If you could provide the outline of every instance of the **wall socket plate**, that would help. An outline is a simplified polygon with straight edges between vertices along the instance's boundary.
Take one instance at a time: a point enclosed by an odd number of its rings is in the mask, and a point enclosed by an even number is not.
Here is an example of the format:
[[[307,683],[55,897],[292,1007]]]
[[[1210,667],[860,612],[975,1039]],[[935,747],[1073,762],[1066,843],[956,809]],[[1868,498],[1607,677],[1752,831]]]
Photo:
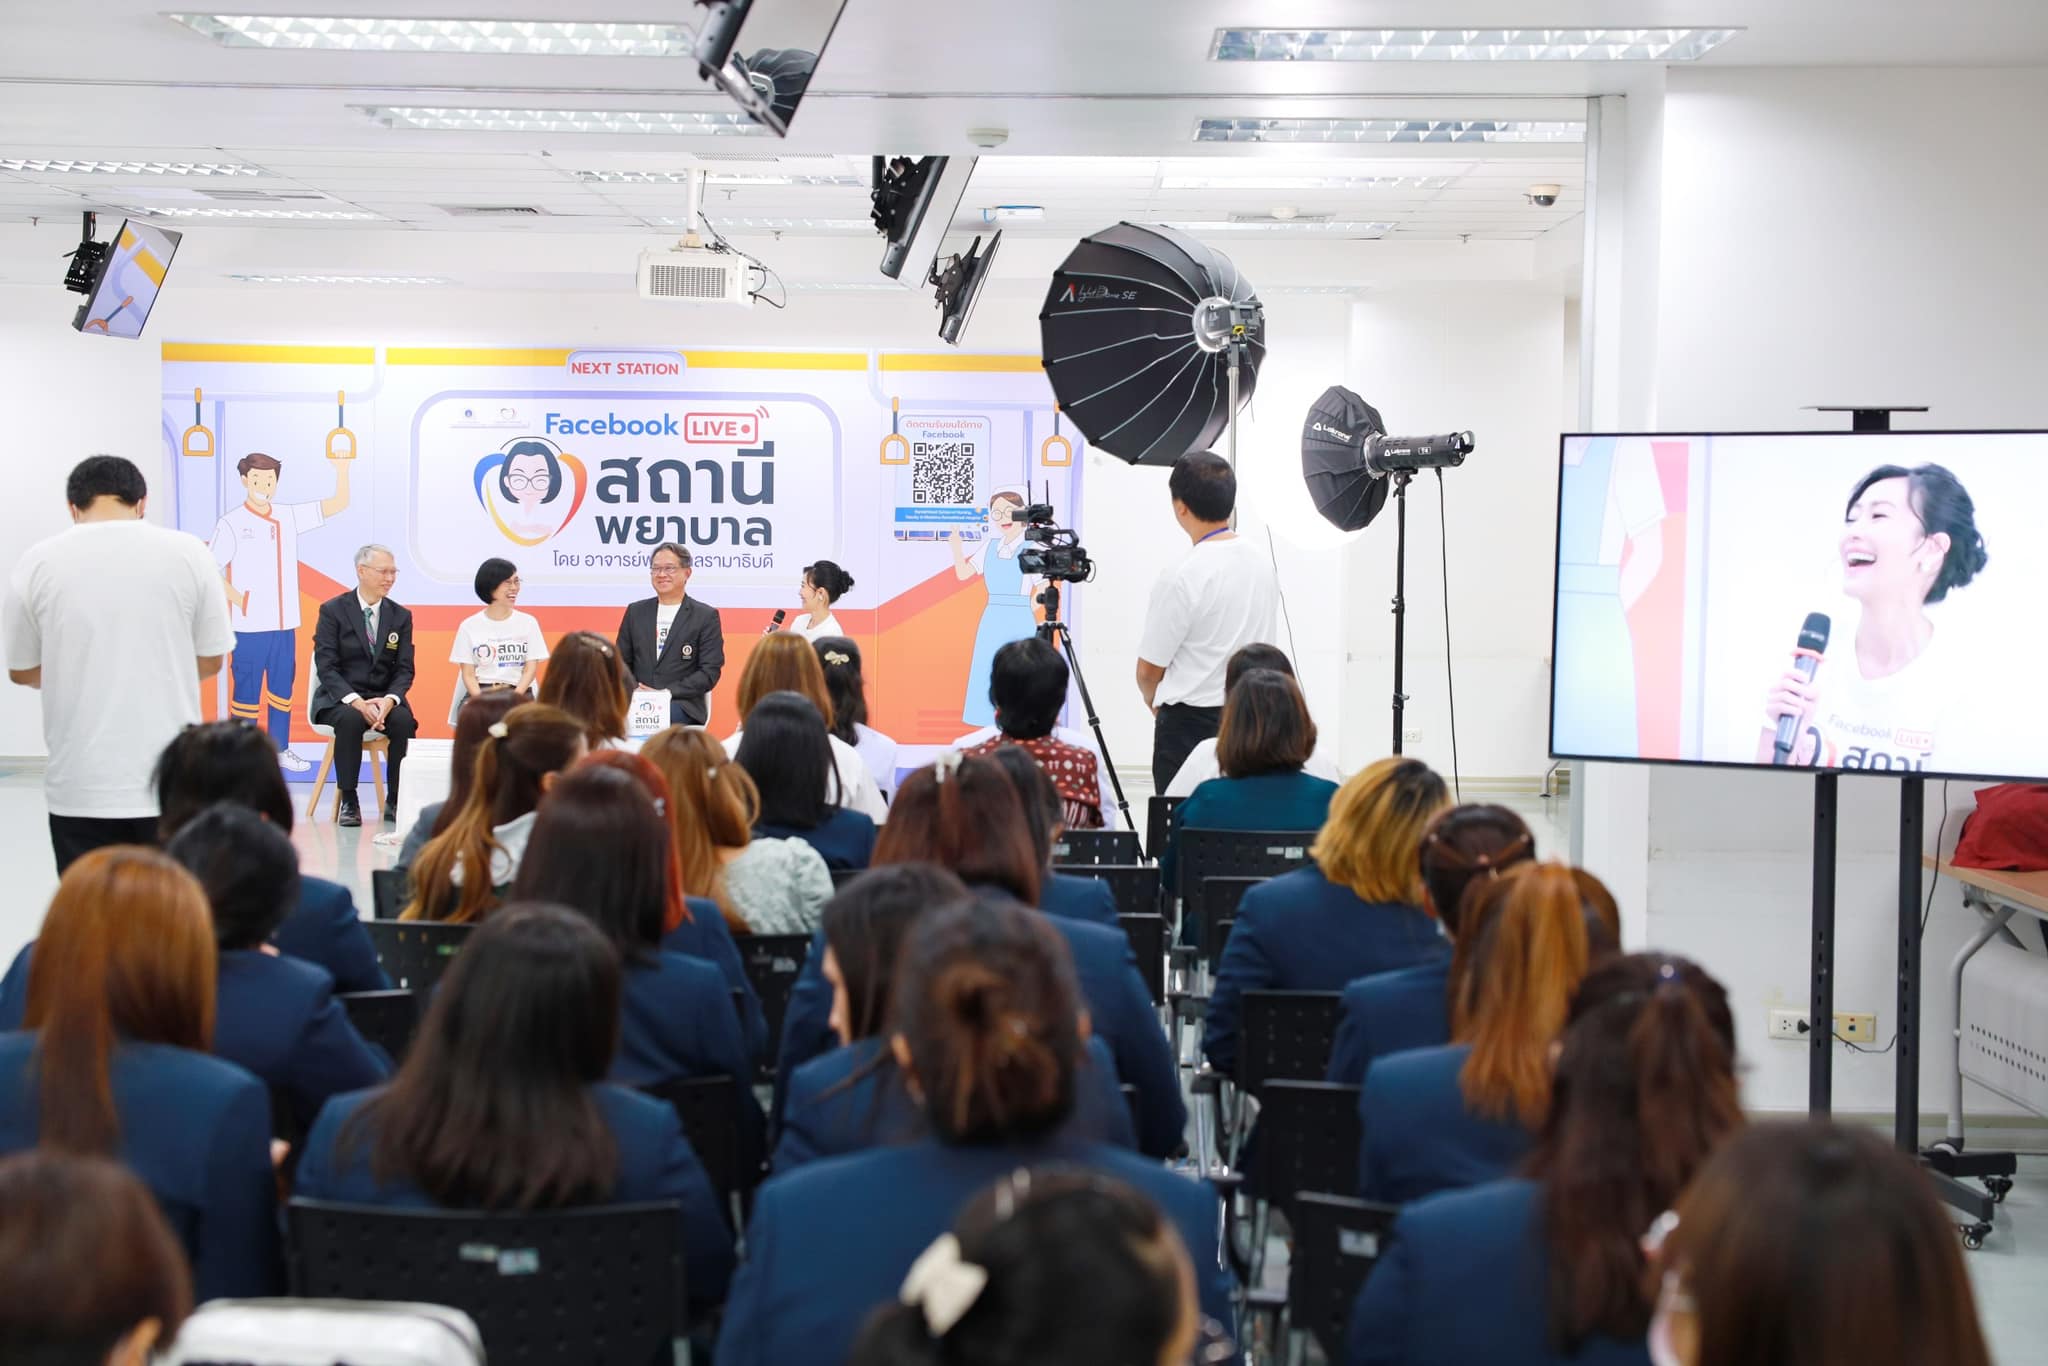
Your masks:
[[[1403,740],[1404,746],[1421,744],[1424,738],[1422,730],[1417,727],[1408,727],[1403,729]]]
[[[1769,1017],[1769,1037],[1774,1040],[1783,1040],[1802,1042],[1808,1038],[1808,1032],[1804,1027],[1807,1013],[1802,1009],[1773,1009]]]
[[[1834,1034],[1841,1040],[1867,1046],[1875,1043],[1876,1029],[1876,1014],[1845,1012],[1836,1012],[1834,1016]]]

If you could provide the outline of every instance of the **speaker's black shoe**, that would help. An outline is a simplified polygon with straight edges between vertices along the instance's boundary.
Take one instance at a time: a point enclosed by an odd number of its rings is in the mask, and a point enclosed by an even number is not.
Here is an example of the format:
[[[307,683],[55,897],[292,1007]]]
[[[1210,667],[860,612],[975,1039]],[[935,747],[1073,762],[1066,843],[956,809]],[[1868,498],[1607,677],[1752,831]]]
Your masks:
[[[342,827],[360,827],[362,820],[358,800],[353,794],[344,794],[341,799],[337,824]]]

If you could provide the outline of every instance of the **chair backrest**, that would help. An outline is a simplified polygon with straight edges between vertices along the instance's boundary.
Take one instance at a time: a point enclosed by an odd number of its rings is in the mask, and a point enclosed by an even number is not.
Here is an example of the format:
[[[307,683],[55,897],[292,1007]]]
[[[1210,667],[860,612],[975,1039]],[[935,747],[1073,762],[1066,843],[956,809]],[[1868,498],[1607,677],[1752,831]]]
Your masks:
[[[409,895],[409,873],[403,869],[378,869],[371,872],[372,906],[374,918],[381,920],[396,920],[403,910]]]
[[[1120,914],[1118,919],[1130,943],[1154,1004],[1162,1004],[1166,997],[1166,923],[1163,915],[1152,914]]]
[[[1293,1326],[1311,1333],[1330,1362],[1342,1359],[1346,1329],[1358,1295],[1376,1261],[1399,1212],[1398,1207],[1323,1193],[1307,1193],[1296,1198],[1291,1213],[1294,1238],[1288,1290],[1289,1311]]]
[[[526,1214],[387,1209],[294,1199],[289,1207],[291,1293],[310,1298],[419,1301],[457,1308],[476,1321],[491,1364],[589,1362],[599,1366],[646,1366],[686,1331],[687,1317],[679,1207],[673,1202],[593,1207]]]
[[[1196,828],[1181,828],[1177,838],[1175,871],[1177,882],[1171,893],[1184,901],[1194,896],[1206,878],[1218,877],[1270,877],[1296,869],[1308,862],[1308,849],[1315,839],[1315,831],[1249,831]]]
[[[1321,1080],[1325,1075],[1341,1013],[1341,992],[1249,991],[1242,995],[1242,1038],[1236,1076],[1237,1086],[1248,1093],[1261,1094],[1266,1083],[1273,1080]]]
[[[779,935],[740,935],[735,938],[745,972],[762,1004],[771,1044],[769,1054],[772,1059],[779,1047],[790,996],[808,955],[811,936],[800,934]]]
[[[740,1099],[735,1082],[729,1075],[672,1080],[640,1089],[672,1106],[690,1143],[721,1198],[721,1206],[730,1209],[732,1196],[751,1190],[760,1180],[762,1154],[750,1152],[740,1124]]]
[[[1194,907],[1201,928],[1197,939],[1203,960],[1212,963],[1220,961],[1240,902],[1246,891],[1267,879],[1262,876],[1211,876],[1203,879]]]
[[[1134,1133],[1140,1131],[1142,1124],[1142,1114],[1137,1087],[1131,1083],[1120,1083],[1119,1088],[1130,1116]]]
[[[1254,1170],[1248,1174],[1248,1184],[1259,1196],[1287,1208],[1301,1192],[1340,1193],[1356,1189],[1362,1128],[1358,1108],[1360,1087],[1321,1082],[1271,1079],[1261,1090],[1256,1142],[1250,1148]]]
[[[381,967],[396,986],[429,995],[475,928],[470,924],[374,919],[363,922]]]
[[[1172,812],[1184,798],[1154,795],[1148,799],[1147,814],[1147,828],[1144,844],[1148,856],[1155,861],[1161,857],[1166,846],[1170,832]]]
[[[844,887],[864,874],[869,869],[831,868],[829,873],[835,892]]]
[[[1064,832],[1053,844],[1052,861],[1057,865],[1109,864],[1135,864],[1143,858],[1138,834],[1127,830],[1076,830]]]
[[[1160,910],[1160,869],[1154,864],[1079,863],[1081,864],[1054,864],[1054,872],[1106,882],[1120,914],[1151,914]]]
[[[394,1064],[402,1061],[416,1030],[419,1017],[419,998],[413,990],[399,989],[352,993],[338,993],[335,999],[341,1003],[352,1025],[365,1041],[380,1047]]]

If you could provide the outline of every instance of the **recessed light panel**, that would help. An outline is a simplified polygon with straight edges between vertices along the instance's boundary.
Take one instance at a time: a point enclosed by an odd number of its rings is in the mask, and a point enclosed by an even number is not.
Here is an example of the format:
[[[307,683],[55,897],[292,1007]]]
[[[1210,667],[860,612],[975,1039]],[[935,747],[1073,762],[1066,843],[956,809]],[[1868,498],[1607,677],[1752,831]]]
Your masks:
[[[1611,61],[1681,62],[1696,60],[1742,31],[1738,28],[1486,29],[1244,29],[1218,29],[1211,51],[1212,61],[1565,61],[1570,62]]]
[[[139,176],[261,176],[266,174],[261,168],[237,164],[192,162],[80,160],[45,158],[0,158],[0,170],[41,174],[93,174]]]
[[[1381,175],[1359,176],[1327,175],[1289,175],[1284,173],[1257,172],[1239,176],[1172,174],[1162,176],[1159,187],[1166,190],[1267,190],[1400,191],[1433,192],[1449,186],[1454,177],[1439,175]]]
[[[1584,141],[1584,122],[1469,120],[1418,120],[1330,118],[1206,118],[1199,121],[1193,139],[1198,142],[1338,144],[1343,143],[1580,143]]]
[[[239,283],[269,285],[315,285],[436,287],[455,284],[451,278],[438,276],[320,274],[287,273],[277,274],[238,274],[225,277]]]
[[[375,221],[380,215],[360,210],[323,210],[178,206],[156,206],[128,210],[137,217],[171,217],[233,219],[264,219],[342,221]]]
[[[1355,220],[1229,220],[1172,222],[1167,225],[1190,233],[1245,232],[1276,234],[1308,234],[1353,237],[1378,237],[1393,229],[1393,223]]]
[[[766,131],[742,113],[726,111],[572,110],[560,109],[397,106],[353,106],[368,117],[387,126],[436,131],[530,132],[556,133],[632,133],[711,136],[766,136]]]
[[[793,217],[721,217],[711,221],[718,231],[752,231],[834,233],[871,233],[877,231],[869,219]],[[687,219],[671,217],[659,217],[647,220],[661,226],[687,226]]]
[[[342,16],[293,16],[172,13],[167,17],[224,46],[281,50],[326,50],[504,55],[679,57],[691,55],[695,39],[690,29],[676,25],[639,22],[582,22],[428,18],[373,18]]]
[[[849,174],[793,174],[762,172],[711,172],[706,175],[706,184],[728,186],[775,186],[865,188],[868,183],[866,178]],[[636,184],[681,185],[688,183],[692,175],[705,173],[692,171],[584,170],[576,173],[579,181],[589,184]]]

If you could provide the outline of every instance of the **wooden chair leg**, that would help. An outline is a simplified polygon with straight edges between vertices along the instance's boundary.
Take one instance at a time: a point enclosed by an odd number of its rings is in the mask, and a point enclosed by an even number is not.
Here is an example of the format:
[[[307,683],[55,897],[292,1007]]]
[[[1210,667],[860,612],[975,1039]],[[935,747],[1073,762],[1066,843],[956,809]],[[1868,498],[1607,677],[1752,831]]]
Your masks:
[[[306,808],[308,820],[317,820],[317,814],[320,797],[329,777],[332,765],[334,740],[330,737],[317,770],[312,792]]]
[[[384,758],[387,752],[387,746],[380,745],[367,751],[372,781],[380,820],[385,813]]]

